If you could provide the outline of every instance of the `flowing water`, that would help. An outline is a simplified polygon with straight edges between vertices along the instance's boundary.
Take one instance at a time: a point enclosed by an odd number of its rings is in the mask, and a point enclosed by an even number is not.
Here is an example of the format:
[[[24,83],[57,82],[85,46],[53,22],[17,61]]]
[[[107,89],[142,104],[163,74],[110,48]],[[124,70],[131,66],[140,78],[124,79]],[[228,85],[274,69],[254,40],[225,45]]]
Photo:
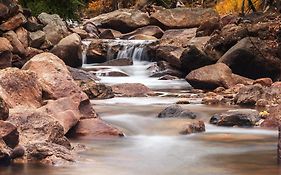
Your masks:
[[[178,98],[158,97],[133,97],[131,98],[120,97],[116,98],[103,100],[92,100],[93,106],[103,119],[124,131],[126,137],[122,138],[94,139],[88,139],[72,140],[73,143],[81,143],[87,145],[87,150],[79,154],[77,162],[70,165],[54,167],[42,166],[30,164],[26,165],[14,165],[5,169],[0,169],[0,175],[36,175],[40,174],[49,175],[134,175],[181,175],[185,174],[200,175],[276,175],[281,174],[281,170],[276,163],[276,155],[277,133],[276,131],[258,129],[254,128],[249,129],[216,127],[212,125],[206,124],[206,133],[194,134],[184,136],[178,134],[182,127],[190,120],[186,119],[160,119],[156,118],[157,114],[167,106],[174,103],[179,100]],[[145,83],[153,89],[170,92],[172,90],[181,93],[185,93],[186,87],[190,87],[185,81],[174,82],[164,81],[148,78],[143,68],[138,68],[138,66],[147,66],[147,63],[138,63],[130,67],[118,67],[130,74],[130,78],[124,79],[121,77],[100,77],[102,82],[111,84],[132,81]],[[181,106],[196,113],[199,119],[204,120],[207,124],[209,119],[213,114],[222,112],[237,107],[215,106],[208,106],[202,105],[196,100],[191,104]]]

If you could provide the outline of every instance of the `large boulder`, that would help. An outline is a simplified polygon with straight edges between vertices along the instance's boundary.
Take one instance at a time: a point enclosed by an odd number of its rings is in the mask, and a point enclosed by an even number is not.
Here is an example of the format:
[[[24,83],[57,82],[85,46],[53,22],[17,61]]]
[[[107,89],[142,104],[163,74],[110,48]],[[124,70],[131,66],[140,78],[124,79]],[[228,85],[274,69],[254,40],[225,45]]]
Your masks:
[[[184,109],[179,105],[173,105],[169,106],[159,113],[157,117],[160,118],[184,118],[195,119],[197,117],[196,114],[188,110]]]
[[[56,55],[64,61],[66,65],[73,67],[81,67],[82,65],[82,46],[81,39],[79,35],[74,33],[62,39],[50,52],[51,52]]]
[[[167,9],[160,7],[158,7],[154,10],[157,10],[151,14],[151,18],[153,21],[153,23],[162,25],[164,28],[168,29],[183,28],[187,28],[198,27],[203,24],[211,21],[215,22],[219,21],[220,18],[218,14],[215,10],[210,8],[204,9],[179,8],[171,9]]]
[[[36,109],[28,109],[21,107],[11,109],[9,117],[7,121],[8,121],[16,126],[20,135],[19,136],[19,140],[20,140],[19,144],[26,146],[34,143],[43,142],[47,142],[54,143],[65,146],[65,147],[70,148],[70,142],[64,136],[64,129],[62,125],[54,118],[46,113]]]
[[[0,93],[3,100],[7,103],[10,108],[13,108],[20,105],[28,107],[34,107],[36,108],[41,106],[42,102],[42,89],[35,73],[31,71],[25,70],[20,70],[16,68],[9,68],[0,71]]]
[[[149,15],[145,13],[138,10],[132,9],[121,9],[109,13],[100,15],[94,18],[90,19],[91,22],[98,26],[105,28],[109,28],[114,29],[120,31],[124,33],[133,31],[133,30],[150,24],[150,20]]]
[[[118,129],[106,123],[102,120],[99,118],[93,118],[91,119],[86,119],[80,120],[76,127],[71,132],[70,134],[74,137],[78,136],[91,137],[120,137],[125,135]]]
[[[26,19],[24,15],[20,13],[16,15],[9,19],[5,22],[0,25],[0,30],[5,31],[13,30],[22,25],[26,22]]]
[[[107,53],[106,46],[104,45],[102,40],[98,39],[94,39],[90,44],[87,50],[86,56],[87,58],[87,63],[102,63],[107,61]]]
[[[52,15],[45,13],[41,13],[38,17],[39,21],[46,26],[43,29],[43,30],[46,34],[46,38],[52,45],[56,45],[62,39],[68,35],[68,30],[65,22],[57,15],[56,14]]]
[[[248,37],[241,40],[234,46],[229,50],[220,58],[219,62],[223,63],[227,65],[232,69],[233,73],[241,75],[250,78],[254,79],[266,77],[269,77],[275,80],[279,78],[281,73],[281,61],[278,57],[277,52],[271,45],[272,41],[261,40],[257,38],[252,38]]]
[[[196,36],[196,32],[197,28],[191,28],[189,29],[175,29],[167,30],[165,31],[163,36],[162,36],[161,40],[170,40],[175,41],[181,44],[182,45],[186,45],[189,40],[190,40]]]
[[[210,120],[211,125],[212,124],[215,124],[219,126],[233,126],[248,127],[255,126],[256,123],[260,120],[259,113],[258,111],[250,109],[239,109],[237,110],[230,110],[226,112],[219,115],[217,114],[213,116]]]
[[[206,66],[192,71],[187,75],[185,79],[195,88],[204,89],[214,89],[218,87],[222,87],[229,88],[237,84],[248,84],[249,80],[243,77],[238,76],[232,73],[231,69],[226,65],[222,63],[217,63],[217,64]]]

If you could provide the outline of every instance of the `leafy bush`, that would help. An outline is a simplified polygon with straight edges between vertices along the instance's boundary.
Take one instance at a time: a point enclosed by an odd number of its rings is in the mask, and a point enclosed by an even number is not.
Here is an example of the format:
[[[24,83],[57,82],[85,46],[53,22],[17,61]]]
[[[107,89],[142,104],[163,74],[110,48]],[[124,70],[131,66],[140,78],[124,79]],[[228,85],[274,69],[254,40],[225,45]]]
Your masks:
[[[84,2],[81,0],[19,0],[19,3],[24,7],[31,9],[32,13],[36,16],[41,13],[44,12],[52,14],[57,14],[66,19],[78,19],[79,14],[79,10],[84,6]]]

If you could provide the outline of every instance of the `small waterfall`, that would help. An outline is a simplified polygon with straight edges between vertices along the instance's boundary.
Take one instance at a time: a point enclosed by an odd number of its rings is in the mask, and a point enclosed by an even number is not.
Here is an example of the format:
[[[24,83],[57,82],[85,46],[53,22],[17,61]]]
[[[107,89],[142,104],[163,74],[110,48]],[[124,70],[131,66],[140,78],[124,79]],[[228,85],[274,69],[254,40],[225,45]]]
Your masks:
[[[128,58],[133,60],[134,61],[151,61],[151,60],[148,56],[147,51],[147,47],[148,45],[153,43],[155,41],[141,40],[116,40],[110,45],[114,46],[118,45],[120,48],[115,59]],[[109,50],[110,52],[110,49]]]
[[[83,48],[82,55],[82,65],[87,64],[87,51],[91,43],[91,40],[83,40],[82,43],[83,47],[82,45]]]

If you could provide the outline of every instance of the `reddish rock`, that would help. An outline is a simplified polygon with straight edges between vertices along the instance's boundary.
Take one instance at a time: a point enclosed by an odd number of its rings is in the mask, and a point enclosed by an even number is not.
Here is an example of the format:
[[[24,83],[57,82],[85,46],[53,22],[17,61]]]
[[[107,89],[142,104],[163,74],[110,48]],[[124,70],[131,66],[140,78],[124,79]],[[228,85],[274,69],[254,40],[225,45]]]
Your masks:
[[[171,9],[166,9],[161,7],[157,7],[155,12],[152,13],[151,17],[152,21],[158,23],[162,24],[165,28],[171,29],[178,28],[187,28],[198,27],[203,24],[211,21],[215,22],[219,21],[220,18],[218,14],[215,10],[210,8],[202,9],[179,8]]]
[[[25,28],[21,27],[17,29],[16,32],[18,40],[22,43],[25,48],[26,48],[30,45],[29,44],[28,32]]]
[[[184,45],[189,41],[196,36],[196,32],[197,28],[192,28],[188,29],[176,29],[166,30],[164,33],[164,34],[161,39],[164,40],[175,40],[180,43]]]
[[[72,132],[73,136],[80,136],[97,137],[121,137],[125,135],[118,129],[110,125],[105,123],[105,122],[98,118],[94,118],[92,119],[84,119],[79,121],[79,122]]]
[[[121,32],[111,29],[107,29],[101,30],[100,28],[101,33],[100,34],[100,39],[114,39],[121,38],[122,34]]]
[[[23,14],[20,13],[15,16],[9,19],[5,22],[0,25],[0,30],[5,31],[13,30],[22,25],[26,22],[26,19]]]
[[[280,119],[277,118],[272,116],[270,117],[268,117],[265,119],[264,120],[261,124],[260,126],[265,128],[269,128],[278,129],[278,128],[280,125]]]
[[[1,53],[0,54],[0,69],[5,69],[3,68],[11,67],[12,65],[12,53],[10,51],[6,51]]]
[[[122,59],[118,59],[110,60],[106,62],[99,64],[99,66],[126,66],[133,65],[133,61],[131,59],[125,58],[120,58]]]
[[[42,102],[42,89],[35,73],[27,70],[20,70],[16,68],[9,68],[0,71],[0,93],[3,100],[7,103],[10,108],[13,108],[20,105],[28,107],[40,107]]]
[[[8,118],[9,114],[9,108],[7,103],[0,97],[0,122],[2,120],[6,120]]]
[[[56,55],[64,61],[66,65],[73,67],[81,67],[82,65],[82,46],[81,39],[79,35],[74,33],[62,39],[50,52]]]
[[[261,78],[256,80],[252,83],[255,84],[261,84],[263,86],[270,87],[273,83],[272,79],[270,78]]]
[[[114,96],[114,94],[111,87],[104,84],[96,83],[92,81],[88,81],[90,82],[81,82],[80,86],[85,93],[87,94],[90,99],[104,99],[113,98]]]
[[[155,93],[149,89],[149,88],[142,84],[138,83],[122,83],[124,84],[120,84],[112,85],[112,89],[115,95],[119,96],[128,97],[143,97],[147,96],[152,95]]]
[[[122,35],[122,39],[127,39],[133,37],[131,36],[140,35],[152,36],[159,39],[160,38],[163,36],[164,32],[160,27],[156,26],[144,26],[146,27],[139,28],[129,33]]]
[[[3,139],[3,140],[6,144],[8,146],[11,148],[15,148],[18,145],[19,141],[19,134],[17,130],[16,125],[15,127],[12,123],[8,122],[7,122],[0,120],[0,138]]]
[[[24,46],[20,41],[18,38],[17,34],[13,31],[10,31],[5,33],[4,32],[3,36],[8,39],[13,47],[13,48],[12,52],[16,54],[23,55],[27,54],[26,53],[25,47]]]
[[[190,122],[184,126],[182,130],[181,129],[180,134],[185,135],[195,133],[205,132],[205,126],[204,122],[200,120],[201,121],[191,122]]]
[[[11,44],[9,40],[3,37],[0,37],[0,53],[3,52],[8,51],[12,51],[13,50],[13,46]]]
[[[89,35],[86,31],[82,29],[77,27],[78,28],[71,28],[70,30],[74,33],[78,34],[79,35],[81,39],[85,39],[89,37]]]

